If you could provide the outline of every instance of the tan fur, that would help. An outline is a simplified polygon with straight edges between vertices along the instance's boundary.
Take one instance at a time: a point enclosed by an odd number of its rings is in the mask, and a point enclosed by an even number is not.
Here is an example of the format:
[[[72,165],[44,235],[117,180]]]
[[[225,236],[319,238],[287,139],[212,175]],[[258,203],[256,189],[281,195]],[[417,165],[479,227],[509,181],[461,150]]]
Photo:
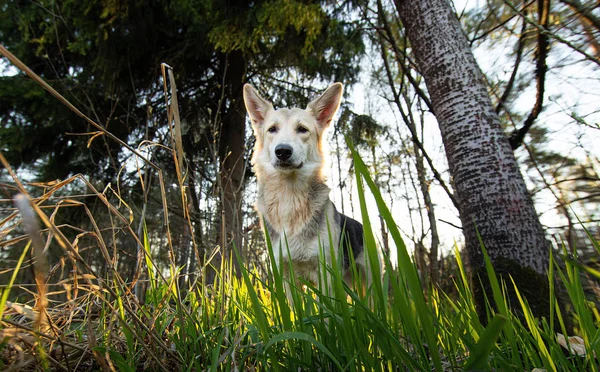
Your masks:
[[[289,179],[284,179],[277,176],[269,178],[269,182],[265,182],[261,185],[264,189],[265,194],[272,195],[276,197],[269,198],[264,201],[265,205],[265,216],[276,230],[282,231],[286,229],[288,234],[293,235],[299,230],[303,228],[308,220],[315,212],[310,201],[309,195],[306,188],[302,188],[300,183],[293,179],[297,175],[290,175]],[[289,214],[288,210],[292,211]]]

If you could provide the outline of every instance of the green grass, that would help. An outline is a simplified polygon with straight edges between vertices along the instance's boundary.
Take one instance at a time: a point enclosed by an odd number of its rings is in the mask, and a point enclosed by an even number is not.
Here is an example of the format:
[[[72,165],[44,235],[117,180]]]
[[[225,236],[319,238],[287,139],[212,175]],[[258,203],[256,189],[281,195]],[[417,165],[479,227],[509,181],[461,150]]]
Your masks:
[[[343,282],[338,258],[329,267],[321,262],[321,283],[305,283],[307,291],[290,284],[292,305],[285,293],[288,279],[282,275],[285,263],[269,265],[266,277],[258,276],[258,270],[243,266],[241,280],[232,275],[231,262],[224,262],[211,286],[206,285],[204,276],[183,297],[175,279],[180,268],[171,266],[169,278],[162,277],[151,256],[151,244],[145,231],[143,245],[148,282],[145,304],[139,304],[127,286],[118,280],[92,281],[97,288],[78,300],[79,307],[85,310],[83,316],[72,318],[57,331],[45,331],[45,337],[38,338],[37,347],[43,347],[51,369],[72,369],[87,359],[91,369],[114,369],[124,371],[168,369],[188,371],[279,370],[409,371],[476,370],[531,370],[541,368],[551,371],[598,371],[598,364],[593,355],[600,352],[599,314],[584,294],[580,276],[582,270],[594,276],[596,271],[579,263],[576,257],[566,258],[562,268],[552,256],[549,274],[553,314],[541,319],[533,318],[525,297],[512,309],[504,298],[508,286],[514,286],[518,293],[518,283],[499,281],[488,259],[487,270],[497,308],[488,307],[489,319],[485,327],[478,318],[468,280],[458,249],[454,252],[458,266],[451,295],[433,287],[425,291],[391,214],[360,157],[355,152],[354,159],[366,243],[373,284],[366,293],[356,293]],[[386,222],[397,251],[398,267],[393,267],[387,259],[380,268],[374,248],[375,240],[365,199],[366,192],[373,195],[380,213]],[[34,329],[26,330],[16,311],[5,311],[0,330],[4,340],[0,345],[0,368],[18,364],[12,348],[19,342],[9,331],[36,334]],[[566,336],[565,317],[570,317],[588,352],[584,355],[571,355],[557,340],[554,315]],[[570,314],[561,313],[555,294],[555,286],[563,287],[569,299]],[[266,244],[272,261],[275,248],[267,235]],[[2,306],[9,296],[10,285],[0,295]],[[39,363],[41,358],[31,349],[25,354]],[[288,268],[294,278],[293,267]]]

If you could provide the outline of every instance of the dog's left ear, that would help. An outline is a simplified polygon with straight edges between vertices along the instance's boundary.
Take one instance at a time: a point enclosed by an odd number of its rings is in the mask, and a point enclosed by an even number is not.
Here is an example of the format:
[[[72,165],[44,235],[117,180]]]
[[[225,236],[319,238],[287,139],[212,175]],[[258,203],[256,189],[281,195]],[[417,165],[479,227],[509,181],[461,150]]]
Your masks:
[[[318,123],[323,129],[330,125],[333,118],[339,107],[343,91],[343,85],[338,82],[332,85],[320,96],[308,104],[307,109],[311,111]]]
[[[271,103],[265,99],[261,97],[253,87],[249,84],[245,84],[243,88],[243,95],[246,108],[251,120],[253,127],[260,127],[264,122],[268,114],[273,111],[273,107]]]

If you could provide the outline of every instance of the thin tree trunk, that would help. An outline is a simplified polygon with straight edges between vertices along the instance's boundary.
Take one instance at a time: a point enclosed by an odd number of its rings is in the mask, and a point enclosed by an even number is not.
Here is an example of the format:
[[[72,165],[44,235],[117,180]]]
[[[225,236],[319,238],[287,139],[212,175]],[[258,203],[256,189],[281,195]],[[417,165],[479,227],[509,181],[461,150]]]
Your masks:
[[[421,153],[417,146],[415,146],[413,142],[413,149],[415,152],[415,156],[418,179],[424,201],[431,233],[431,244],[429,254],[429,279],[432,285],[433,284],[437,283],[438,271],[438,259],[439,235],[437,229],[437,225],[434,208],[429,191],[429,183],[426,179],[426,171],[424,165],[423,158]]]
[[[438,273],[438,258],[439,236],[437,228],[437,223],[434,208],[429,189],[430,183],[426,178],[426,170],[424,164],[424,158],[423,153],[419,147],[415,142],[416,137],[413,135],[412,140],[418,182],[427,214],[431,237],[431,244],[429,252],[429,283],[433,284],[437,283]],[[407,115],[409,120],[406,121],[406,125],[409,126],[411,133],[418,133],[416,125],[416,121],[410,110]],[[423,133],[424,118],[424,114],[421,109],[420,122],[420,132]],[[410,101],[406,93],[403,93],[406,104],[410,106]],[[423,136],[421,136],[421,143],[423,143]],[[425,266],[423,274],[425,277]]]
[[[242,243],[242,199],[245,168],[245,120],[246,116],[242,90],[245,76],[245,69],[246,63],[242,53],[238,51],[234,51],[225,58],[226,68],[225,82],[226,96],[229,100],[226,114],[223,117],[219,149],[221,189],[222,226],[220,240],[222,251],[221,259],[229,259],[233,253],[234,248],[238,250],[241,259]],[[234,254],[233,261],[236,275],[241,276],[238,263]]]
[[[382,249],[385,254],[389,254],[389,241],[385,221],[381,214],[379,216],[380,228],[382,240],[382,245],[383,245]],[[375,176],[375,181],[378,185],[380,176],[378,168],[378,162],[375,150],[375,143],[371,147],[371,151],[373,159],[373,168]]]
[[[549,306],[547,278],[543,275],[548,265],[549,246],[511,148],[501,128],[499,118],[495,112],[485,86],[482,75],[449,0],[395,0],[396,8],[404,26],[418,65],[426,83],[440,128],[459,206],[459,210],[472,271],[475,297],[481,314],[485,314],[485,292],[491,299],[478,235],[482,239],[497,272],[508,281],[508,273],[514,278],[520,291],[526,295],[535,315],[548,315]],[[479,274],[484,283],[484,288],[479,287]]]
[[[422,143],[417,137],[417,131],[414,119],[410,111],[406,114],[400,101],[400,95],[402,94],[408,106],[410,106],[409,100],[406,96],[406,91],[398,92],[394,86],[394,80],[387,59],[386,44],[380,34],[380,43],[382,50],[382,57],[390,86],[394,96],[394,100],[401,115],[411,134],[411,138],[415,155],[418,178],[428,217],[431,233],[431,246],[429,256],[430,260],[429,273],[431,283],[436,283],[438,274],[438,257],[439,237],[434,210],[429,191],[429,182],[426,181],[426,170],[424,166],[424,160],[427,156],[424,150]],[[381,1],[378,1],[378,13],[390,40],[392,39],[392,34],[382,7]],[[403,65],[404,62],[398,59],[400,52],[395,52],[397,65],[403,70],[405,77],[410,77],[410,75]],[[425,101],[427,106],[430,107],[429,101],[424,93],[418,96]],[[419,89],[417,83],[412,87]],[[394,50],[398,49],[394,44],[393,47]],[[447,194],[451,197],[451,192]],[[425,270],[424,266],[421,270]],[[424,275],[425,271],[421,274]]]

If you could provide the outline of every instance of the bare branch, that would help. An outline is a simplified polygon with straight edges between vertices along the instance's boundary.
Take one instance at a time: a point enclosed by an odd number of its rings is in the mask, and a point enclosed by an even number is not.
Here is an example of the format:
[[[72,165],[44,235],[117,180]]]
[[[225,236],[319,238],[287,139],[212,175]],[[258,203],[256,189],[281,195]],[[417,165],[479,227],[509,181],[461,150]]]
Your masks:
[[[473,46],[474,42],[483,39],[492,33],[501,28],[511,21],[512,20],[513,20],[516,15],[512,15],[514,16],[509,17],[503,21],[500,22],[494,27],[489,30],[478,36],[475,36],[473,39],[469,40],[471,46]],[[522,5],[522,9],[525,13],[525,10],[536,0],[532,0]]]
[[[454,205],[458,210],[458,202],[453,194],[448,187],[435,167],[432,161],[420,140],[414,128],[409,125],[410,120],[401,105],[399,92],[397,92],[394,82],[394,79],[389,66],[388,58],[381,31],[378,31],[380,38],[381,51],[385,69],[394,99],[394,101],[399,111],[411,134],[411,138],[415,145],[421,152],[433,173],[434,177],[442,187]],[[385,17],[383,13],[380,0],[378,1],[378,5],[380,15],[382,18],[382,22]],[[398,64],[402,64],[399,60]]]
[[[378,0],[378,14],[386,34],[383,34],[381,29],[377,27],[377,31],[380,36],[387,40],[393,51],[396,59],[398,61],[403,73],[407,78],[415,90],[417,94],[424,102],[430,112],[435,114],[430,100],[428,96],[421,88],[419,84],[416,80],[410,73],[404,62],[408,57],[405,52],[400,51],[397,44],[394,39],[388,20],[383,11],[383,7],[380,0]],[[412,63],[410,64],[414,65],[416,64]]]
[[[596,15],[592,13],[593,8],[583,6],[579,0],[560,0],[561,3],[566,4],[569,8],[573,10],[576,15],[585,19],[591,23],[596,29],[600,30],[600,19]]]
[[[495,110],[498,115],[504,107],[505,103],[509,96],[514,86],[514,84],[521,61],[524,47],[524,41],[526,32],[527,24],[524,20],[523,22],[518,42],[514,67],[504,92],[500,98]]]
[[[528,16],[518,9],[515,6],[511,1],[507,0],[503,0],[506,5],[507,5],[514,11],[521,15],[526,22],[553,39],[562,44],[565,44],[573,50],[585,57],[585,59],[596,64],[600,66],[600,58],[594,57],[571,42],[563,38],[555,33],[549,31],[545,29],[536,22],[531,20]]]
[[[546,62],[549,49],[549,40],[548,33],[538,29],[538,41],[536,67],[535,73],[536,77],[536,100],[532,110],[521,128],[513,132],[509,138],[509,142],[513,150],[519,147],[523,142],[525,136],[541,112],[543,108],[545,88],[545,80],[548,67]],[[548,31],[550,0],[538,0],[538,15],[540,26],[546,31]]]

